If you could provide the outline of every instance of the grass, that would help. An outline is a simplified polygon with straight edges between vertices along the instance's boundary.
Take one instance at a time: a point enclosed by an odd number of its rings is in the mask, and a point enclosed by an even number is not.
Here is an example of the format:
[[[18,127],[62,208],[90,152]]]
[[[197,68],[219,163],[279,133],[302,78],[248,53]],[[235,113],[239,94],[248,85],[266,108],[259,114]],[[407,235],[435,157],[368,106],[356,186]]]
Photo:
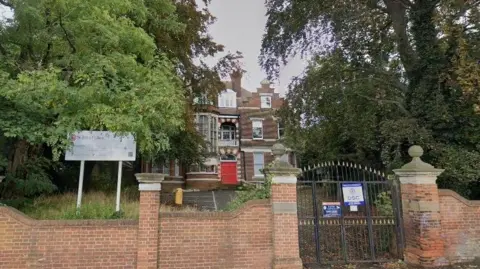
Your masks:
[[[68,193],[49,196],[43,196],[35,199],[33,203],[21,209],[27,215],[35,219],[47,220],[70,219],[138,219],[139,211],[139,203],[138,199],[133,198],[129,195],[124,193],[121,198],[121,210],[120,214],[115,212],[115,193],[108,194],[101,192],[90,192],[83,195],[81,209],[77,215],[76,205],[77,193]],[[194,212],[199,211],[195,208],[190,206],[184,206],[180,207],[167,205],[161,205],[160,212]]]

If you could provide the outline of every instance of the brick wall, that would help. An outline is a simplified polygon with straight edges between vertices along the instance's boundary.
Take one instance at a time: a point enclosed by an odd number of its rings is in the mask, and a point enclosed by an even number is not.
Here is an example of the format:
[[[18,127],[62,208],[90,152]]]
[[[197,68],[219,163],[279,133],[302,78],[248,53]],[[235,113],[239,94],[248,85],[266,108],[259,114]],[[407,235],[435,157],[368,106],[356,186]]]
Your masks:
[[[271,207],[268,201],[254,201],[248,203],[243,209],[234,213],[219,212],[211,213],[162,213],[160,217],[159,268],[201,268],[222,269],[229,268],[256,269],[271,268],[272,254],[272,244]]]
[[[99,220],[93,221],[89,220],[75,221],[36,221],[11,208],[0,207],[0,268],[5,269],[50,268],[136,268],[137,242],[137,221],[113,220],[105,221]]]
[[[272,216],[270,202],[266,200],[250,202],[237,212],[162,213],[159,222],[160,232],[158,240],[150,240],[156,231],[155,227],[149,227],[157,222],[150,217],[153,213],[147,209],[155,208],[154,204],[159,193],[147,192],[147,198],[139,205],[148,210],[143,212],[144,220],[144,235],[137,237],[139,225],[137,221],[129,220],[119,220],[43,221],[34,220],[11,208],[0,207],[0,269],[56,268],[157,268],[151,266],[154,262],[148,262],[151,257],[156,258],[147,250],[156,248],[148,245],[155,241],[159,249],[158,256],[159,268],[166,269],[186,268],[193,269],[201,268],[222,269],[229,268],[256,269],[271,268],[273,248],[272,235]],[[141,243],[143,251],[137,254],[137,248]],[[142,265],[137,263],[141,257],[144,262]]]
[[[465,199],[453,191],[447,190],[439,190],[440,202],[441,219],[442,231],[442,236],[445,242],[445,254],[448,260],[453,263],[470,261],[480,257],[480,201],[470,201]]]

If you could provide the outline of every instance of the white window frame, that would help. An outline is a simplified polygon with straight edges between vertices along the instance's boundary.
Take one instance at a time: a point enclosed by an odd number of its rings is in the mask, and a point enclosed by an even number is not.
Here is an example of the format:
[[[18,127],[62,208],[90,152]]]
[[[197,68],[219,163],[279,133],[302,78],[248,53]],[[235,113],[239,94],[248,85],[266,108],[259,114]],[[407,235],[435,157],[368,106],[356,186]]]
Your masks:
[[[271,108],[272,106],[272,96],[268,95],[262,95],[260,96],[261,102],[260,107],[263,108]]]
[[[263,120],[252,120],[252,139],[255,140],[263,140],[264,136]],[[261,137],[255,137],[255,128],[261,128]],[[259,125],[260,126],[255,126],[255,125]]]
[[[230,89],[227,89],[227,90],[218,95],[218,107],[225,108],[236,108],[237,105],[236,92]]]
[[[164,161],[163,164],[162,170],[164,175],[170,176],[170,161]]]
[[[174,175],[176,176],[180,176],[180,170],[179,161],[177,160],[175,160]]]
[[[261,168],[262,169],[264,169],[265,163],[265,157],[264,152],[253,152],[253,160],[254,166],[253,164],[254,172],[254,177],[264,177],[264,175],[260,170],[256,168],[258,167],[256,166],[261,165]],[[261,159],[261,164],[260,163],[260,161],[257,160],[256,157],[259,157],[259,159]],[[261,156],[261,158],[260,157]]]
[[[282,131],[285,132],[285,126],[284,125],[281,129],[280,126],[281,122],[277,122],[277,135],[278,139],[282,139],[285,135],[285,133],[284,133],[282,137],[280,134],[280,129],[284,130]]]
[[[221,125],[220,130],[220,140],[223,141],[232,141],[236,139],[236,126],[233,124],[232,124],[225,123]],[[230,139],[224,139],[224,134],[228,134],[229,138]],[[224,128],[227,127],[229,128]]]

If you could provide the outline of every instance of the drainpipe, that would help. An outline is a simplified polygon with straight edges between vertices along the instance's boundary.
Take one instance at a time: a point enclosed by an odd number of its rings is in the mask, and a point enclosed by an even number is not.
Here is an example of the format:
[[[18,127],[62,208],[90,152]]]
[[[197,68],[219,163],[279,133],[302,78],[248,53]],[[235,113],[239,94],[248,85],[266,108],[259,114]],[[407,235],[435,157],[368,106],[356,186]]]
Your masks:
[[[241,116],[240,114],[238,119],[239,121],[238,127],[239,125],[239,147],[241,154],[242,165],[243,171],[243,181],[246,181],[246,169],[245,156],[245,152],[242,150],[241,149],[242,144],[241,139],[242,135],[241,120]]]

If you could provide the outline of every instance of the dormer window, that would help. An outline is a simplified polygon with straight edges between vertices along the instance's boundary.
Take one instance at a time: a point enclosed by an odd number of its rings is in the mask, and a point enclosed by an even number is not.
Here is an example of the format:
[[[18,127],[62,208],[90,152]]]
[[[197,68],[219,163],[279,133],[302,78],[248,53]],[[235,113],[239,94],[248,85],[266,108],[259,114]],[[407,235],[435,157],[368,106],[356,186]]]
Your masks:
[[[271,108],[272,106],[271,100],[272,102],[272,97],[268,95],[262,95],[261,98],[261,108]]]
[[[221,93],[218,97],[218,107],[223,108],[236,108],[237,104],[236,103],[236,92],[230,89],[227,89],[227,90]]]

